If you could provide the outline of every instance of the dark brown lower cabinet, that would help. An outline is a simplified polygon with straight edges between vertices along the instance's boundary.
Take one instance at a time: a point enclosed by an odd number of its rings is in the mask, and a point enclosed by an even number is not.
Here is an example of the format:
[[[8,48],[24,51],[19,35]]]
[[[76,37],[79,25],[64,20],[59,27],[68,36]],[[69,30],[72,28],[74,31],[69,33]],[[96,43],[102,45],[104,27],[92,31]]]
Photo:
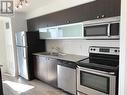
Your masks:
[[[42,81],[47,83],[55,87],[57,87],[57,59],[48,58],[43,56],[35,56],[35,64],[34,68],[35,66],[34,71],[35,77],[40,80],[42,80]]]
[[[1,69],[0,67],[0,95],[3,95],[3,92],[2,81]]]

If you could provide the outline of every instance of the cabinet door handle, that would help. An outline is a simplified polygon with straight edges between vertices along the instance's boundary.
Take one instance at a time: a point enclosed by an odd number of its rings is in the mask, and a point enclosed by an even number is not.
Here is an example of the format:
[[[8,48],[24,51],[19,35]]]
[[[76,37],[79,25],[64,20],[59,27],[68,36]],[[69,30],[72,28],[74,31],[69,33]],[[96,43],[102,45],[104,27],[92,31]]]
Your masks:
[[[104,15],[100,16],[103,18],[106,16]]]
[[[66,21],[67,24],[71,22],[70,21]]]
[[[101,17],[99,16],[96,17],[97,19]]]

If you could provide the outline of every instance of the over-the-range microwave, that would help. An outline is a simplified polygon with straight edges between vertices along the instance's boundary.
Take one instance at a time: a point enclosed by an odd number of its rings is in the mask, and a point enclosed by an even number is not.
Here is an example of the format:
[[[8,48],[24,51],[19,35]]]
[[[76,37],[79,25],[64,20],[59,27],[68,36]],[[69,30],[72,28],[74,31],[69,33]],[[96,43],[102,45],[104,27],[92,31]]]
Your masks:
[[[85,39],[119,39],[119,28],[120,24],[119,26],[120,22],[120,17],[112,17],[110,18],[98,19],[89,21],[85,21],[84,24],[84,35]]]

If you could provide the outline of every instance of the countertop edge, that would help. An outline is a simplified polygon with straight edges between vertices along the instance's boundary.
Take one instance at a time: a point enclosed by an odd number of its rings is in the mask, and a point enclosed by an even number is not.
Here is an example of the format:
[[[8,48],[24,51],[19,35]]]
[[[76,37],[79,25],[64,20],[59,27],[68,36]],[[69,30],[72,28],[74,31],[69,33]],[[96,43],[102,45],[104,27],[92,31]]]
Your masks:
[[[57,56],[47,55],[40,53],[42,54],[38,53],[33,53],[33,55],[38,56],[50,57],[51,58],[62,60],[73,62],[77,62],[84,59],[88,57],[89,56],[82,56],[78,55],[68,54],[61,56]],[[70,56],[69,57],[71,56],[75,57],[73,61],[73,58],[65,58],[66,56]],[[77,55],[78,58],[76,58]],[[77,59],[77,60],[76,61],[76,59]]]

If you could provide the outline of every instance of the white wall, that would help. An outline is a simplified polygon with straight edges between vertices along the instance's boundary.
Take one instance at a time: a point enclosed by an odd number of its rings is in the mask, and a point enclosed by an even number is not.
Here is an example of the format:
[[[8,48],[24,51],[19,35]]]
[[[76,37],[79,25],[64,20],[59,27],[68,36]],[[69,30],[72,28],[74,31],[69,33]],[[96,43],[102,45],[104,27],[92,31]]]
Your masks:
[[[121,19],[120,34],[120,60],[119,75],[119,95],[127,95],[127,0],[121,0]]]
[[[8,73],[12,75],[14,74],[14,68],[15,70],[14,66],[15,62],[14,59],[13,44],[12,34],[11,19],[8,17],[0,17],[0,20],[3,22],[0,23],[1,25],[0,26],[2,30],[0,34],[1,38],[0,36],[1,42],[0,41],[1,46],[0,50],[1,52],[0,51],[1,57],[0,56],[1,60],[0,58],[1,62],[3,60],[4,63],[3,64],[4,69],[3,70],[4,73]],[[10,24],[9,25],[9,27],[10,28],[6,29],[6,23]]]
[[[27,25],[26,18],[26,14],[21,12],[22,13],[18,12],[20,13],[15,13],[14,16],[11,17],[12,24],[12,28],[14,33],[17,32],[23,31],[27,31]]]
[[[27,23],[25,17],[26,19],[26,15],[23,13],[14,13],[16,14],[12,17],[11,18],[12,30],[12,34],[13,46],[14,60],[15,69],[14,70],[14,75],[17,76],[18,74],[18,69],[17,58],[16,45],[16,39],[15,41],[16,37],[15,39],[15,33],[18,32],[23,31],[27,31]]]
[[[6,54],[5,41],[5,35],[4,24],[4,20],[3,22],[2,18],[0,18],[0,65],[3,65],[3,72],[6,72]]]
[[[84,4],[90,1],[94,1],[92,0],[51,0],[49,4],[44,5],[38,8],[36,8],[33,10],[27,12],[26,17],[28,19],[40,16],[54,12],[58,11],[72,7],[79,5]],[[41,2],[39,3],[41,3],[45,2],[43,1]]]
[[[17,74],[17,70],[18,72],[17,67],[16,48],[15,33],[15,32],[26,31],[27,31],[27,25],[25,17],[25,14],[23,13],[15,13],[15,15],[10,17],[0,17],[2,19],[3,23],[1,21],[0,24],[0,30],[1,28],[0,35],[0,45],[1,43],[0,50],[0,59],[1,63],[0,64],[4,64],[4,68],[5,66],[6,68],[5,67],[6,71],[4,69],[4,72],[8,73],[14,76],[18,75]],[[8,29],[6,29],[5,24],[6,23],[8,22],[10,26],[10,28]],[[6,62],[4,56],[6,55]],[[5,44],[5,48],[3,44],[3,42]],[[5,36],[3,36],[4,34]],[[3,38],[5,37],[5,39]]]
[[[88,50],[89,46],[100,46],[115,47],[119,47],[119,40],[46,40],[46,45],[47,51],[48,51],[50,52],[53,46],[54,48],[57,47],[61,48],[61,50],[65,53],[72,54],[83,55],[88,56]]]
[[[6,63],[7,69],[6,73],[13,75],[14,73],[14,68],[15,70],[14,63],[15,65],[14,57],[13,44],[12,31],[11,23],[11,19],[9,18],[4,18],[4,25],[5,39],[5,47],[6,51],[5,49],[6,57]],[[9,27],[7,30],[6,27],[6,23],[9,23]]]

